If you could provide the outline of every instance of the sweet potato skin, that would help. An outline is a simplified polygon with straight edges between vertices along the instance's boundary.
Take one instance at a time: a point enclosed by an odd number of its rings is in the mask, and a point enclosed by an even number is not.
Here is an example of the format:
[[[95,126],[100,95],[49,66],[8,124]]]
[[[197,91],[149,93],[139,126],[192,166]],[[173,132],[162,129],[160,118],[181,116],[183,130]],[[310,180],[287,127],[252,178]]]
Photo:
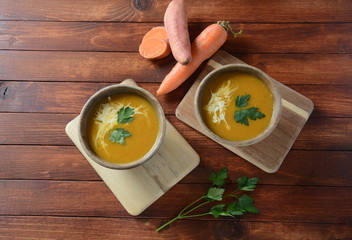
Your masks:
[[[185,65],[192,61],[191,46],[188,29],[187,16],[186,8],[184,0],[172,0],[168,6],[165,12],[164,19],[164,24],[168,37],[172,53],[175,59],[180,63]]]

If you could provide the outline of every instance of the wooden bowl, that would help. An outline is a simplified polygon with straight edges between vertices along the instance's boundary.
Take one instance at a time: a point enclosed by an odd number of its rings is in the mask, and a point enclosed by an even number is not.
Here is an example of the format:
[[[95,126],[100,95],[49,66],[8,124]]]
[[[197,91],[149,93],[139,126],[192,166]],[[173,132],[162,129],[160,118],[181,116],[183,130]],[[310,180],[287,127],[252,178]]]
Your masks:
[[[194,101],[195,113],[198,121],[204,130],[210,137],[219,142],[225,144],[232,146],[246,146],[251,145],[257,143],[261,141],[268,136],[275,128],[279,122],[282,108],[281,97],[277,88],[275,84],[269,76],[261,70],[251,66],[243,64],[230,64],[216,69],[209,73],[201,82],[197,89]],[[271,120],[266,130],[254,138],[242,141],[232,141],[221,137],[216,134],[208,128],[203,119],[201,111],[201,104],[204,92],[206,88],[211,82],[215,80],[220,76],[224,74],[230,72],[243,72],[256,77],[265,83],[269,89],[273,97],[274,101],[273,108],[273,112]]]
[[[152,157],[158,150],[163,140],[165,134],[166,124],[165,116],[162,108],[159,103],[153,95],[147,91],[139,87],[121,84],[117,84],[103,88],[90,97],[82,109],[79,117],[78,130],[78,134],[79,140],[85,153],[92,159],[97,163],[105,167],[113,169],[128,169],[136,167],[144,163]],[[88,142],[87,137],[87,130],[88,120],[91,113],[94,109],[96,105],[100,103],[102,100],[120,93],[129,93],[138,95],[142,97],[148,101],[154,108],[158,116],[159,122],[159,128],[157,137],[155,143],[146,155],[139,159],[130,163],[123,164],[113,163],[107,161],[101,158],[95,154]]]

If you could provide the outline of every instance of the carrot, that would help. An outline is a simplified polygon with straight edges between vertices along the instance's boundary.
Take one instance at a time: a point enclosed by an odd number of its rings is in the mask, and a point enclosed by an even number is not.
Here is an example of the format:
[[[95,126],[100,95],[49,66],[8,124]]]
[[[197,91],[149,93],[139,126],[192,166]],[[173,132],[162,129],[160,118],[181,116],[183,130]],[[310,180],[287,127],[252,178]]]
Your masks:
[[[188,29],[187,20],[187,15],[184,0],[172,0],[168,6],[165,12],[164,17],[164,24],[168,37],[170,44],[171,50],[175,59],[182,64],[187,64],[192,61],[191,47]]]
[[[169,45],[168,42],[163,39],[159,38],[149,38],[141,42],[139,47],[139,51],[140,55],[147,59],[151,59],[151,60],[164,58],[170,54],[171,50]]]
[[[228,22],[220,21],[215,24],[213,24],[204,29],[192,44],[192,54],[193,60],[187,65],[183,65],[178,62],[164,79],[161,84],[157,92],[158,95],[166,94],[174,90],[182,84],[187,78],[191,76],[194,71],[199,67],[202,62],[210,57],[223,45],[227,38],[227,31],[231,30],[235,37],[242,32],[241,31],[237,33],[233,32]]]
[[[142,42],[146,40],[146,39],[153,38],[160,38],[166,41],[168,41],[168,37],[166,32],[165,27],[161,26],[156,26],[158,27],[154,27],[149,31],[145,34],[142,40]]]

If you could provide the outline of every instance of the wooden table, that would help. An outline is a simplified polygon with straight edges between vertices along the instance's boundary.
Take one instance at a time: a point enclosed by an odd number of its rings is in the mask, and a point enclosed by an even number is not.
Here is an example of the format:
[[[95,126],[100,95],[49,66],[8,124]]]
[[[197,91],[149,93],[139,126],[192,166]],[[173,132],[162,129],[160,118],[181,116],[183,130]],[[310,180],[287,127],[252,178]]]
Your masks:
[[[64,132],[65,125],[79,113],[85,101],[97,90],[127,78],[133,78],[143,87],[155,94],[160,82],[175,63],[172,57],[156,62],[145,60],[138,53],[138,46],[144,33],[154,26],[162,25],[163,14],[169,1],[155,0],[0,0],[0,222],[0,239],[352,239],[352,24],[352,0],[245,1],[211,0],[188,0],[189,29],[192,40],[206,26],[218,20],[230,20],[234,29],[243,29],[244,34],[236,39],[229,38],[222,49],[242,60],[263,70],[279,81],[313,100],[316,108],[278,172],[267,174],[190,128],[175,117],[175,109],[189,88],[196,74],[172,94],[159,98],[169,120],[201,156],[201,165],[140,215],[134,218],[128,214],[74,146]],[[224,166],[228,167],[232,182],[242,175],[260,178],[260,184],[252,195],[261,214],[250,214],[234,219],[224,218],[214,219],[209,217],[179,221],[160,233],[154,233],[155,228],[174,216],[186,205],[209,188],[208,175]]]

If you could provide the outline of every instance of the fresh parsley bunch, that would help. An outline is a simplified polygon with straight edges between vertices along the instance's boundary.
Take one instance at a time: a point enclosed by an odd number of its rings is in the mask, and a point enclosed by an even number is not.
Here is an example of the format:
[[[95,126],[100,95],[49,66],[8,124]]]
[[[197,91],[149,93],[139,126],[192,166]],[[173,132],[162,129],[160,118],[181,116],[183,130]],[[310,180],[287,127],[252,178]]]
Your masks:
[[[225,216],[234,217],[240,215],[242,215],[247,212],[252,213],[259,213],[259,210],[255,207],[253,199],[246,194],[239,195],[238,192],[249,191],[254,191],[259,179],[257,178],[249,178],[246,176],[241,177],[237,179],[237,188],[233,191],[228,194],[224,195],[225,191],[224,186],[228,177],[227,168],[223,168],[216,173],[211,173],[209,180],[212,182],[212,186],[208,189],[207,193],[203,195],[199,198],[187,206],[174,218],[155,230],[158,232],[168,225],[175,221],[179,219],[185,218],[198,217],[207,215],[211,215],[217,218],[221,216]],[[220,203],[211,207],[209,211],[203,213],[197,214],[190,214],[195,210],[207,204],[215,202],[220,202],[226,198],[231,198],[235,201],[228,203]]]

